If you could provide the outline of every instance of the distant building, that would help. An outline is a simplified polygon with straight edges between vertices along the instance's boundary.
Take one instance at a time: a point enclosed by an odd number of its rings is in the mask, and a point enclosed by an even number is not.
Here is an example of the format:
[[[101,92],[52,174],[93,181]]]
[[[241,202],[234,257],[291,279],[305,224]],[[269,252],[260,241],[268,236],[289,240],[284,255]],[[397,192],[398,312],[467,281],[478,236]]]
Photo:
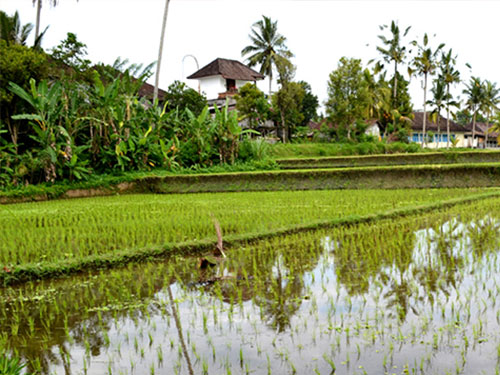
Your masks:
[[[263,75],[238,61],[228,59],[218,58],[186,78],[199,80],[200,91],[206,95],[209,105],[217,105],[219,107],[225,103],[226,98],[232,98],[237,92],[240,87],[249,82],[257,83],[256,81],[264,79]],[[234,100],[230,100],[230,105],[234,106]]]
[[[450,119],[450,146],[453,140],[456,140],[456,147],[495,148],[500,147],[497,141],[498,133],[489,133],[490,126],[484,123],[477,122],[476,126],[474,139],[472,139],[472,122],[464,126],[456,123]],[[448,137],[446,124],[447,120],[443,116],[439,115],[437,121],[433,122],[429,113],[427,113],[426,126],[426,134],[432,133],[432,138],[427,140],[426,147],[433,148],[439,148],[446,147]],[[411,125],[412,130],[412,134],[410,138],[411,142],[421,143],[423,138],[423,112],[414,112],[414,118]]]

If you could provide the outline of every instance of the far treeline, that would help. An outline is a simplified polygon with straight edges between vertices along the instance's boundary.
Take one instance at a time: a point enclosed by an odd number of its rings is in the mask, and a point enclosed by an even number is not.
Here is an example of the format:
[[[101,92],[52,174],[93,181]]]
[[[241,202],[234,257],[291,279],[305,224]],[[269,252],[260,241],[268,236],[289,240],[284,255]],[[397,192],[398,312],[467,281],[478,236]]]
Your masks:
[[[334,142],[378,142],[363,132],[374,118],[382,124],[385,141],[408,141],[409,120],[413,111],[407,88],[408,82],[398,70],[406,61],[407,56],[397,24],[392,23],[389,37],[380,36],[383,45],[378,49],[382,57],[371,69],[362,68],[360,60],[343,58],[338,67],[330,76],[328,98],[325,104],[327,120],[317,115],[318,100],[308,83],[294,81],[295,67],[291,61],[293,55],[286,46],[286,38],[277,32],[277,22],[265,17],[254,24],[250,36],[251,44],[241,50],[250,66],[259,66],[261,72],[271,79],[276,72],[280,90],[267,96],[254,85],[248,84],[241,88],[236,96],[236,111],[229,111],[227,106],[210,111],[205,97],[181,82],[175,82],[154,101],[145,81],[150,77],[153,65],[145,67],[117,59],[113,65],[93,64],[86,58],[86,46],[71,32],[60,44],[49,51],[41,50],[41,32],[32,48],[25,44],[33,26],[21,24],[18,13],[10,16],[0,11],[0,188],[64,180],[85,180],[92,174],[104,174],[162,169],[194,168],[257,161],[265,157],[267,144],[257,138],[271,127],[283,142],[304,140],[311,135],[308,126],[311,120],[331,124],[314,133],[315,140]],[[415,72],[431,78],[439,71],[434,82],[443,82],[445,95],[440,108],[448,109],[454,104],[449,88],[459,80],[459,74],[454,70],[455,58],[450,50],[445,53],[442,46],[432,53],[428,53],[426,37],[414,62]],[[495,117],[493,107],[498,101],[498,90],[494,84],[474,78],[470,86],[471,98],[467,103],[469,111],[461,114],[475,119],[484,114],[490,121]],[[393,77],[386,78],[388,70],[383,63],[394,63]],[[444,71],[437,55],[448,59],[448,70]],[[484,105],[488,91],[490,106]]]

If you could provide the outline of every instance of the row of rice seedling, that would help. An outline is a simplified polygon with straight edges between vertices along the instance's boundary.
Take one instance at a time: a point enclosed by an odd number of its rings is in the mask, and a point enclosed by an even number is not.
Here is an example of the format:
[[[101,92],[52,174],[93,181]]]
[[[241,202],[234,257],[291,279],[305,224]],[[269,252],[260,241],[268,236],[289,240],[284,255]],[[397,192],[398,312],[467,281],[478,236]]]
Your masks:
[[[212,268],[199,269],[197,258],[173,258],[165,262],[147,263],[88,275],[0,289],[0,351],[23,358],[30,372],[100,374],[251,374],[315,373],[324,374],[402,373],[428,374],[461,373],[494,373],[499,370],[500,338],[500,316],[498,302],[500,298],[500,197],[453,207],[420,216],[318,230],[273,238],[226,250],[227,257]]]
[[[216,238],[211,217],[219,219],[224,236],[269,231],[322,220],[331,220],[356,215],[360,216],[379,212],[476,194],[486,190],[472,189],[414,190],[387,191],[381,190],[357,191],[303,191],[178,195],[133,195],[19,204],[0,207],[0,266],[7,267],[28,263],[59,261],[112,253],[118,250],[142,248],[186,241],[194,241]]]

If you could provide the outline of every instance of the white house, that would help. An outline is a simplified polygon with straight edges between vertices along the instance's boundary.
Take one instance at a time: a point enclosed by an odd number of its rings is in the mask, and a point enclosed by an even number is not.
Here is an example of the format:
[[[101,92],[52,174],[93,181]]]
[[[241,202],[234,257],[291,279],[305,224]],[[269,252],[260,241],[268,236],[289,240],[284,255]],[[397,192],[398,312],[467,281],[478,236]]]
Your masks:
[[[499,148],[498,137],[498,133],[491,133],[489,130],[492,126],[482,123],[476,123],[474,141],[472,138],[472,123],[463,126],[450,120],[450,142],[455,141],[456,147]],[[430,131],[433,135],[425,145],[430,148],[438,148],[447,147],[447,135],[446,120],[443,116],[439,115],[436,122],[432,121],[429,113],[427,113],[426,126],[427,138]],[[422,142],[423,136],[423,112],[414,112],[414,118],[412,122],[412,134],[409,140],[418,143]]]
[[[224,99],[235,94],[240,87],[249,82],[255,82],[264,78],[263,75],[238,61],[220,58],[218,58],[186,78],[189,79],[199,79],[200,91],[205,94],[209,102],[214,102],[219,99]]]

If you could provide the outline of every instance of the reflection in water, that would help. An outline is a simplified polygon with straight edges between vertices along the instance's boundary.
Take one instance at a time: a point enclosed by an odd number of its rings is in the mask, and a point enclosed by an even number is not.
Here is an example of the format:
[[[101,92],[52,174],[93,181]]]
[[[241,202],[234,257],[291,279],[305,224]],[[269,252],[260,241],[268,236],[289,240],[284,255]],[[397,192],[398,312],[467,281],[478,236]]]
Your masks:
[[[211,269],[198,270],[198,259],[174,259],[53,281],[33,283],[0,291],[0,349],[16,354],[28,362],[28,372],[68,374],[143,374],[166,373],[192,374],[233,373],[331,373],[334,367],[337,373],[446,373],[494,372],[498,366],[496,353],[500,352],[499,316],[496,300],[500,292],[500,266],[497,253],[500,236],[499,199],[420,217],[296,234],[247,245],[229,252],[229,257]]]

